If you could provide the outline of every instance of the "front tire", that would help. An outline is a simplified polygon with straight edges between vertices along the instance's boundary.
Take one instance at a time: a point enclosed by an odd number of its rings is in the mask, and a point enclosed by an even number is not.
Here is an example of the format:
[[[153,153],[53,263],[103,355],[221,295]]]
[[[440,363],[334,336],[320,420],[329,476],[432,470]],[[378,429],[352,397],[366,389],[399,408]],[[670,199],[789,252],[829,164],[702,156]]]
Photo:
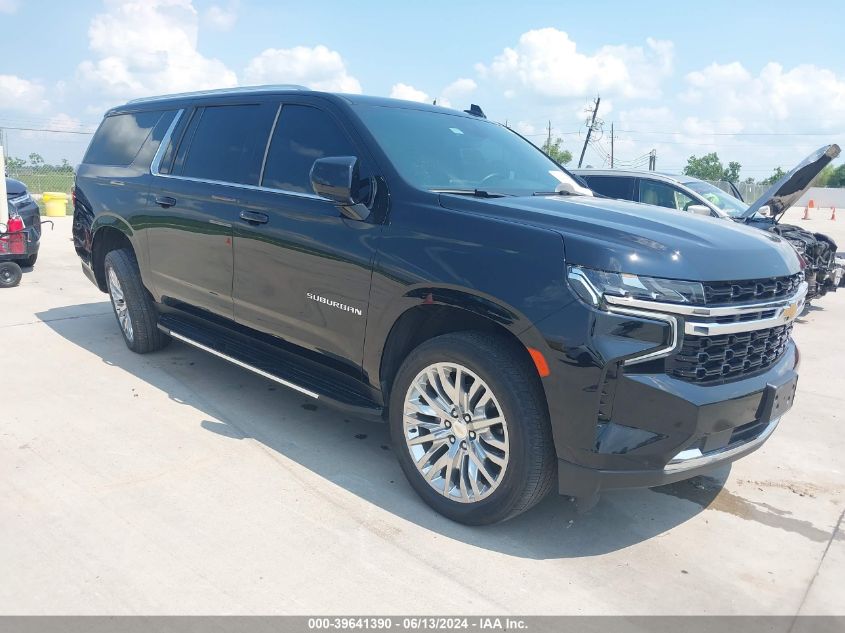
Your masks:
[[[104,267],[108,290],[116,318],[127,347],[134,352],[143,354],[159,350],[169,343],[170,338],[157,328],[158,315],[153,299],[143,285],[134,253],[129,248],[111,251],[105,256]]]
[[[448,518],[465,524],[478,525],[500,522],[526,511],[546,496],[555,481],[556,463],[544,394],[536,370],[516,343],[501,336],[480,332],[457,332],[430,339],[412,351],[398,372],[392,388],[390,402],[390,424],[392,441],[401,466],[412,487],[431,507]]]

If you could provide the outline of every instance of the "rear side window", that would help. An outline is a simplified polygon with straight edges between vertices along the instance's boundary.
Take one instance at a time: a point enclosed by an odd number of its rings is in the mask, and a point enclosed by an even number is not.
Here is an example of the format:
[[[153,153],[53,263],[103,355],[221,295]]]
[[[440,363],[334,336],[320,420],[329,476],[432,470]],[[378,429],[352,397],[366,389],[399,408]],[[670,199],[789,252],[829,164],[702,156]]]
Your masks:
[[[355,156],[356,152],[350,141],[331,116],[325,112],[314,107],[284,104],[269,147],[262,183],[265,187],[287,191],[313,193],[310,181],[310,172],[315,159],[331,156]]]
[[[162,115],[163,111],[141,112],[114,115],[106,117],[95,134],[87,151],[83,162],[87,164],[122,166],[127,166],[132,163],[151,131],[155,127]]]
[[[634,200],[634,178],[630,177],[614,176],[594,176],[581,174],[581,177],[585,179],[592,190],[597,193],[611,198],[629,200]]]
[[[257,184],[257,168],[253,159],[255,151],[256,131],[261,110],[260,105],[237,105],[233,106],[209,106],[196,113],[197,121],[194,128],[193,120],[186,134],[178,153],[183,154],[187,150],[183,162],[177,154],[176,163],[183,163],[181,175],[188,177],[243,184]],[[267,131],[265,131],[260,144],[263,152]]]
[[[681,192],[676,188],[664,183],[642,179],[640,182],[639,193],[639,201],[648,204],[655,205],[678,210],[686,210],[693,200]]]

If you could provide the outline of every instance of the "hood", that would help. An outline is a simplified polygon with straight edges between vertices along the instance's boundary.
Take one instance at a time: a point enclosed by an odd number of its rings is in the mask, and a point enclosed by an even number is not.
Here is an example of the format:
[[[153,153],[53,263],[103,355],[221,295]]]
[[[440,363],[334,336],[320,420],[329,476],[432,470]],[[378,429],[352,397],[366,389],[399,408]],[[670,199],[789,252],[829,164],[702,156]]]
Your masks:
[[[771,216],[776,222],[785,211],[796,203],[801,196],[809,187],[811,182],[822,169],[840,154],[840,147],[834,143],[823,147],[808,156],[783,177],[768,188],[762,196],[752,203],[741,218],[749,218],[763,206],[769,206]]]
[[[786,276],[800,272],[800,262],[794,249],[779,236],[737,223],[633,202],[582,196],[505,197],[487,199],[441,194],[441,206],[459,211],[470,212],[554,230],[563,237],[566,262],[603,270],[685,280],[706,281],[740,280]]]
[[[5,179],[6,183],[7,197],[9,198],[16,197],[22,195],[27,192],[26,187],[24,183],[18,180],[12,178],[6,177]]]

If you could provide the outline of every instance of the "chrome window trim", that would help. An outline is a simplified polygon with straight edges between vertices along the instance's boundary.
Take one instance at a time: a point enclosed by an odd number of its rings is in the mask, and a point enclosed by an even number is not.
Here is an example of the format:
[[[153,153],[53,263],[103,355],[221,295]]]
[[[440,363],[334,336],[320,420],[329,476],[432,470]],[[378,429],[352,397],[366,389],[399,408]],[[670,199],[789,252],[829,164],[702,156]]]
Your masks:
[[[150,171],[152,175],[159,175],[159,168],[164,152],[169,144],[174,130],[185,110],[183,109],[179,109],[174,117],[157,149],[150,166]]]
[[[200,183],[222,185],[241,189],[274,193],[308,199],[318,200],[333,206],[331,201],[315,194],[303,192],[299,192],[246,184],[168,174],[163,174],[159,172],[160,163],[164,152],[169,144],[173,133],[178,122],[185,110],[180,108],[168,129],[150,165],[151,176]],[[266,159],[266,152],[270,144],[265,149],[265,161]],[[263,163],[262,165],[262,178],[263,176]]]
[[[283,107],[283,103],[279,103],[277,109],[265,146],[261,165],[259,173],[259,186],[263,183],[264,175],[269,151]]]

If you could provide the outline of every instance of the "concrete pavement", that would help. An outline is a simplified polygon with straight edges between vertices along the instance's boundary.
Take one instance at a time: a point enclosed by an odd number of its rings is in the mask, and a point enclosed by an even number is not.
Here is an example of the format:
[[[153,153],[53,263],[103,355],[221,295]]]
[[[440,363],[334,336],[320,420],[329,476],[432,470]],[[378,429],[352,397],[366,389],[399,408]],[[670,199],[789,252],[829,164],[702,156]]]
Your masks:
[[[431,511],[411,492],[389,448],[386,427],[350,419],[223,361],[177,343],[159,353],[140,357],[126,350],[107,299],[83,277],[69,238],[70,221],[63,219],[45,235],[41,259],[17,289],[0,290],[0,357],[3,363],[0,414],[0,614],[351,614],[818,614],[845,613],[841,590],[845,576],[843,440],[845,291],[820,299],[795,329],[803,360],[796,405],[763,449],[717,475],[658,489],[607,493],[592,512],[583,517],[566,498],[554,496],[512,522],[485,528],[468,528],[450,522]]]

